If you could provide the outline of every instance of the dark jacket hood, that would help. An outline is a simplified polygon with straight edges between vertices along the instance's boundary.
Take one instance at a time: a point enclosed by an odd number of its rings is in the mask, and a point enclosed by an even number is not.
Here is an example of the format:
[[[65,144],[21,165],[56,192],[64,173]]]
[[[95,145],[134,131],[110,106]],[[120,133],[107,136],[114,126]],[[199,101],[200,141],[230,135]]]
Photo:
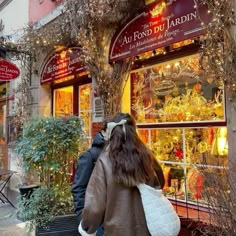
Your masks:
[[[95,136],[93,140],[92,147],[103,147],[105,143],[105,141],[103,136],[101,132],[98,132]]]

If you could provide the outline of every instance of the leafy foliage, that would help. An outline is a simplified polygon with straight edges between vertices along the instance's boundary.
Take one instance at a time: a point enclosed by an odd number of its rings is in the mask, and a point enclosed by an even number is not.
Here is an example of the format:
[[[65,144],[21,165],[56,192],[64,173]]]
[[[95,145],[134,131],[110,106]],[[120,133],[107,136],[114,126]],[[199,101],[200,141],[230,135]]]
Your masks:
[[[26,123],[23,127],[23,133],[21,138],[16,142],[14,151],[22,160],[23,167],[25,171],[34,170],[38,172],[40,177],[40,182],[44,183],[49,187],[53,183],[63,184],[66,179],[69,180],[68,176],[66,176],[66,173],[70,173],[74,161],[77,157],[83,143],[84,138],[83,123],[79,117],[75,116],[65,118],[47,117],[37,117]]]
[[[55,195],[52,189],[48,189],[48,188],[43,187],[41,188],[35,189],[29,198],[26,196],[19,196],[17,200],[18,200],[18,206],[19,210],[18,215],[22,220],[27,221],[28,221],[27,226],[26,224],[28,230],[31,231],[35,225],[45,228],[47,228],[48,223],[49,223],[53,220],[55,216],[54,213],[57,207],[55,196]]]
[[[78,156],[80,151],[83,151],[85,147],[85,137],[83,121],[78,116],[72,116],[63,118],[53,117],[37,117],[33,118],[23,126],[23,133],[21,138],[16,142],[14,150],[20,159],[21,158],[22,167],[25,172],[33,172],[37,174],[41,185],[41,188],[35,190],[29,198],[25,197],[20,198],[18,203],[19,205],[20,213],[24,219],[31,220],[30,225],[31,230],[34,224],[35,225],[44,227],[52,220],[54,216],[73,212],[73,199],[71,193],[71,175],[74,163]]]

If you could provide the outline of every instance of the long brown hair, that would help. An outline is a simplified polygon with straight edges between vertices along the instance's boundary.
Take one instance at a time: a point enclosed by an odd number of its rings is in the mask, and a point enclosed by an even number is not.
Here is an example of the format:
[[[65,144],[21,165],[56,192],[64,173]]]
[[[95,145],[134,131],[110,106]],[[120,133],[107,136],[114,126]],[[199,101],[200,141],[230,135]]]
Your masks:
[[[126,113],[118,113],[109,121],[117,123],[122,120],[126,120],[124,125],[125,129],[120,125],[115,126],[111,133],[109,141],[109,157],[111,161],[113,174],[116,181],[117,182],[126,186],[134,186],[140,183],[145,183],[149,181],[154,178],[155,172],[155,168],[156,164],[162,172],[161,168],[155,159],[153,154],[146,146],[141,140],[138,135],[136,129],[136,124],[134,118],[130,114]]]

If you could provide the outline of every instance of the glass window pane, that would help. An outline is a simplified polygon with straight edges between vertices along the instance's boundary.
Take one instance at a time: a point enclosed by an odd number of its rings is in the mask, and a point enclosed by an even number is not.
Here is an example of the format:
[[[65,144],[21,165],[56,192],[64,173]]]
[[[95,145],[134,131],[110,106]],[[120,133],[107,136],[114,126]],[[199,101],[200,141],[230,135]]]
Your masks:
[[[188,168],[186,178],[186,184],[187,196],[187,200],[193,202],[199,202],[207,204],[207,202],[204,198],[203,192],[204,184],[204,176],[202,172],[199,169],[195,168]]]
[[[138,123],[168,123],[179,122],[183,123],[208,121],[212,122],[225,120],[224,107],[224,96],[223,87],[216,84],[213,79],[213,75],[208,77],[201,68],[199,62],[200,58],[199,54],[189,56],[177,59],[134,71],[131,75],[131,112]]]
[[[166,196],[176,199],[184,200],[186,196],[185,191],[185,180],[184,182],[185,176],[185,168],[184,168],[181,166],[177,166],[166,164],[165,165],[164,163],[163,168],[165,179],[165,185],[163,190]]]
[[[73,87],[71,86],[67,86],[69,87],[65,87],[57,89],[54,90],[54,116],[57,117],[64,116],[73,115]]]
[[[157,160],[161,163],[165,178],[165,185],[163,190],[165,195],[174,200],[178,200],[184,203],[203,204],[207,205],[207,201],[205,193],[208,189],[212,189],[208,180],[210,175],[212,177],[216,173],[221,174],[228,164],[228,152],[227,131],[227,127],[205,127],[203,128],[165,128],[146,128],[138,129],[138,133],[140,137],[152,150]]]
[[[149,130],[145,129],[139,129],[138,132],[138,134],[141,140],[148,146],[149,146]]]
[[[193,128],[185,129],[185,139],[186,161],[189,163],[191,163],[197,166],[226,166],[228,161],[227,155],[228,155],[227,129],[227,127],[208,127],[206,128]]]
[[[88,138],[91,139],[91,128],[92,110],[92,84],[87,84],[79,86],[79,116],[84,120],[85,130],[86,133]]]

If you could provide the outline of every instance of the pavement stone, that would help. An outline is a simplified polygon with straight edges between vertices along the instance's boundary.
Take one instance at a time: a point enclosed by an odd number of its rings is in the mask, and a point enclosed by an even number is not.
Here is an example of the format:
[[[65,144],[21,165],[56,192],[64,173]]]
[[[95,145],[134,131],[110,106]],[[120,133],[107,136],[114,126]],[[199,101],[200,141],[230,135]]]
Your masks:
[[[17,215],[17,209],[12,207],[10,204],[0,203],[0,236],[28,236],[33,235],[27,232],[26,231],[25,226],[25,222],[23,222],[18,219],[17,218],[16,213]]]

